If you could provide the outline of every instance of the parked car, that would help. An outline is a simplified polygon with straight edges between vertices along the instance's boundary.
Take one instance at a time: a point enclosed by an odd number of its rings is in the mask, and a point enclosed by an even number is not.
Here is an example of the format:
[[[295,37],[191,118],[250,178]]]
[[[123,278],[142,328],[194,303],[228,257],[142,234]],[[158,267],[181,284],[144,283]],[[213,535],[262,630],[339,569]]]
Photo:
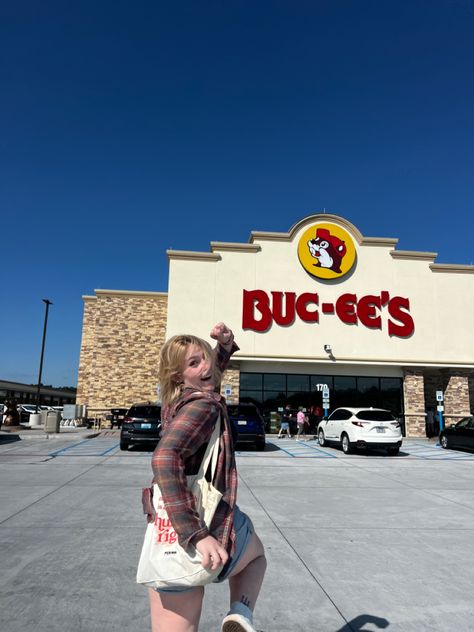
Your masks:
[[[139,444],[156,445],[160,439],[161,435],[161,406],[145,402],[132,405],[128,410],[122,422],[120,438],[120,450],[127,450],[130,445]]]
[[[113,408],[115,409],[111,409],[111,418],[110,420],[112,424],[112,427],[117,426],[119,429],[122,426],[124,418],[129,410],[126,408]]]
[[[20,423],[29,423],[29,418],[31,413],[36,413],[36,405],[32,404],[22,404],[17,406],[17,409],[20,416]],[[38,412],[41,412],[40,407],[38,407]]]
[[[257,450],[261,451],[265,450],[265,422],[257,407],[251,403],[241,403],[237,405],[228,405],[229,419],[234,425],[238,432],[238,443],[249,443],[254,445]]]
[[[389,410],[374,408],[345,408],[337,408],[328,418],[321,421],[318,427],[319,445],[336,444],[340,445],[344,453],[348,454],[356,448],[386,448],[389,455],[396,456],[402,444],[402,436],[400,423]]]
[[[440,434],[439,439],[441,447],[445,449],[455,447],[472,449],[474,450],[474,416],[467,416],[456,423],[444,428]]]

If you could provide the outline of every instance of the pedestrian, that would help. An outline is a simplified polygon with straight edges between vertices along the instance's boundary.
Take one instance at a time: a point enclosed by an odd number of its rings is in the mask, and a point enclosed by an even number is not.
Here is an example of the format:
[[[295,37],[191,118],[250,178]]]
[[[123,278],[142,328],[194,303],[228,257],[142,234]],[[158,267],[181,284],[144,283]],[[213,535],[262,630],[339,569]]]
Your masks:
[[[170,521],[183,548],[193,545],[202,557],[202,566],[213,571],[223,566],[216,582],[229,581],[230,608],[222,623],[221,632],[255,632],[253,625],[253,612],[266,569],[264,548],[248,516],[240,510],[236,502],[237,476],[232,430],[225,401],[218,392],[221,375],[234,351],[238,350],[231,330],[222,322],[213,327],[210,336],[218,342],[214,352],[206,341],[191,335],[177,335],[168,340],[161,350],[159,373],[162,403],[163,435],[153,454],[152,465],[155,482],[159,485]],[[168,587],[164,589],[149,589],[152,632],[194,632],[198,630],[205,587],[198,586],[193,588]],[[194,498],[187,490],[186,475],[196,473],[219,416],[221,420],[218,459],[213,484],[223,494],[209,529],[197,514]]]
[[[278,438],[282,438],[285,431],[287,435],[291,440],[292,436],[290,430],[290,426],[292,415],[290,404],[288,403],[285,408],[281,415],[280,429],[279,431]]]
[[[296,417],[297,429],[297,440],[303,435],[306,441],[306,432],[305,428],[308,421],[304,412],[303,411],[303,407],[299,407]]]

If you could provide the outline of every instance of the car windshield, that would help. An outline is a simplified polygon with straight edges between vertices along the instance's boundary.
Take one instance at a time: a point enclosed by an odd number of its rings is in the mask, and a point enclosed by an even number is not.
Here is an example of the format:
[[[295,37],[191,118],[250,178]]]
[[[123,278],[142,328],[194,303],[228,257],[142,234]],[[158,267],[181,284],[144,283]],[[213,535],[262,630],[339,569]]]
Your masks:
[[[471,427],[471,422],[473,418],[471,417],[466,417],[459,421],[456,425],[457,428],[464,428]]]
[[[156,418],[161,419],[161,408],[157,406],[135,406],[130,409],[128,413],[128,417],[147,418]]]
[[[257,409],[252,405],[233,405],[235,406],[230,405],[228,408],[228,412],[230,417],[246,416],[254,416],[258,415]]]
[[[355,416],[359,419],[367,421],[396,421],[395,417],[388,411],[382,410],[365,410],[358,412]]]

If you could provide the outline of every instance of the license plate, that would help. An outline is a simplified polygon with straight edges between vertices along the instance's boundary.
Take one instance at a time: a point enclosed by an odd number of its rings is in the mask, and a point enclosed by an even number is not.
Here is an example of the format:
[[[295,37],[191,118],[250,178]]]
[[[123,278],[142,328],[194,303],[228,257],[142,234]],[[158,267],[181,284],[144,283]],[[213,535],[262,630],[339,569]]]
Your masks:
[[[377,434],[378,433],[384,433],[385,431],[385,427],[376,427]]]
[[[238,425],[244,426],[247,425],[247,421],[245,420],[238,420]]]
[[[141,426],[142,429],[150,429],[151,427],[151,423],[142,423]]]

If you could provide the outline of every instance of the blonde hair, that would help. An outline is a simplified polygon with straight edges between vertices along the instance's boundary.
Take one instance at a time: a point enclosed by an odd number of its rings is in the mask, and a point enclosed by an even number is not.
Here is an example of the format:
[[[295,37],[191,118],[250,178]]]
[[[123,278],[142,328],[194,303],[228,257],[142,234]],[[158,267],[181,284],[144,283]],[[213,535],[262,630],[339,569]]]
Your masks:
[[[160,353],[159,378],[162,406],[165,407],[172,405],[179,397],[182,393],[183,385],[180,375],[183,369],[185,357],[189,346],[194,345],[198,347],[203,351],[205,358],[211,362],[213,366],[216,385],[220,382],[220,373],[214,363],[214,353],[209,343],[199,337],[192,335],[183,334],[171,337],[163,346]]]

